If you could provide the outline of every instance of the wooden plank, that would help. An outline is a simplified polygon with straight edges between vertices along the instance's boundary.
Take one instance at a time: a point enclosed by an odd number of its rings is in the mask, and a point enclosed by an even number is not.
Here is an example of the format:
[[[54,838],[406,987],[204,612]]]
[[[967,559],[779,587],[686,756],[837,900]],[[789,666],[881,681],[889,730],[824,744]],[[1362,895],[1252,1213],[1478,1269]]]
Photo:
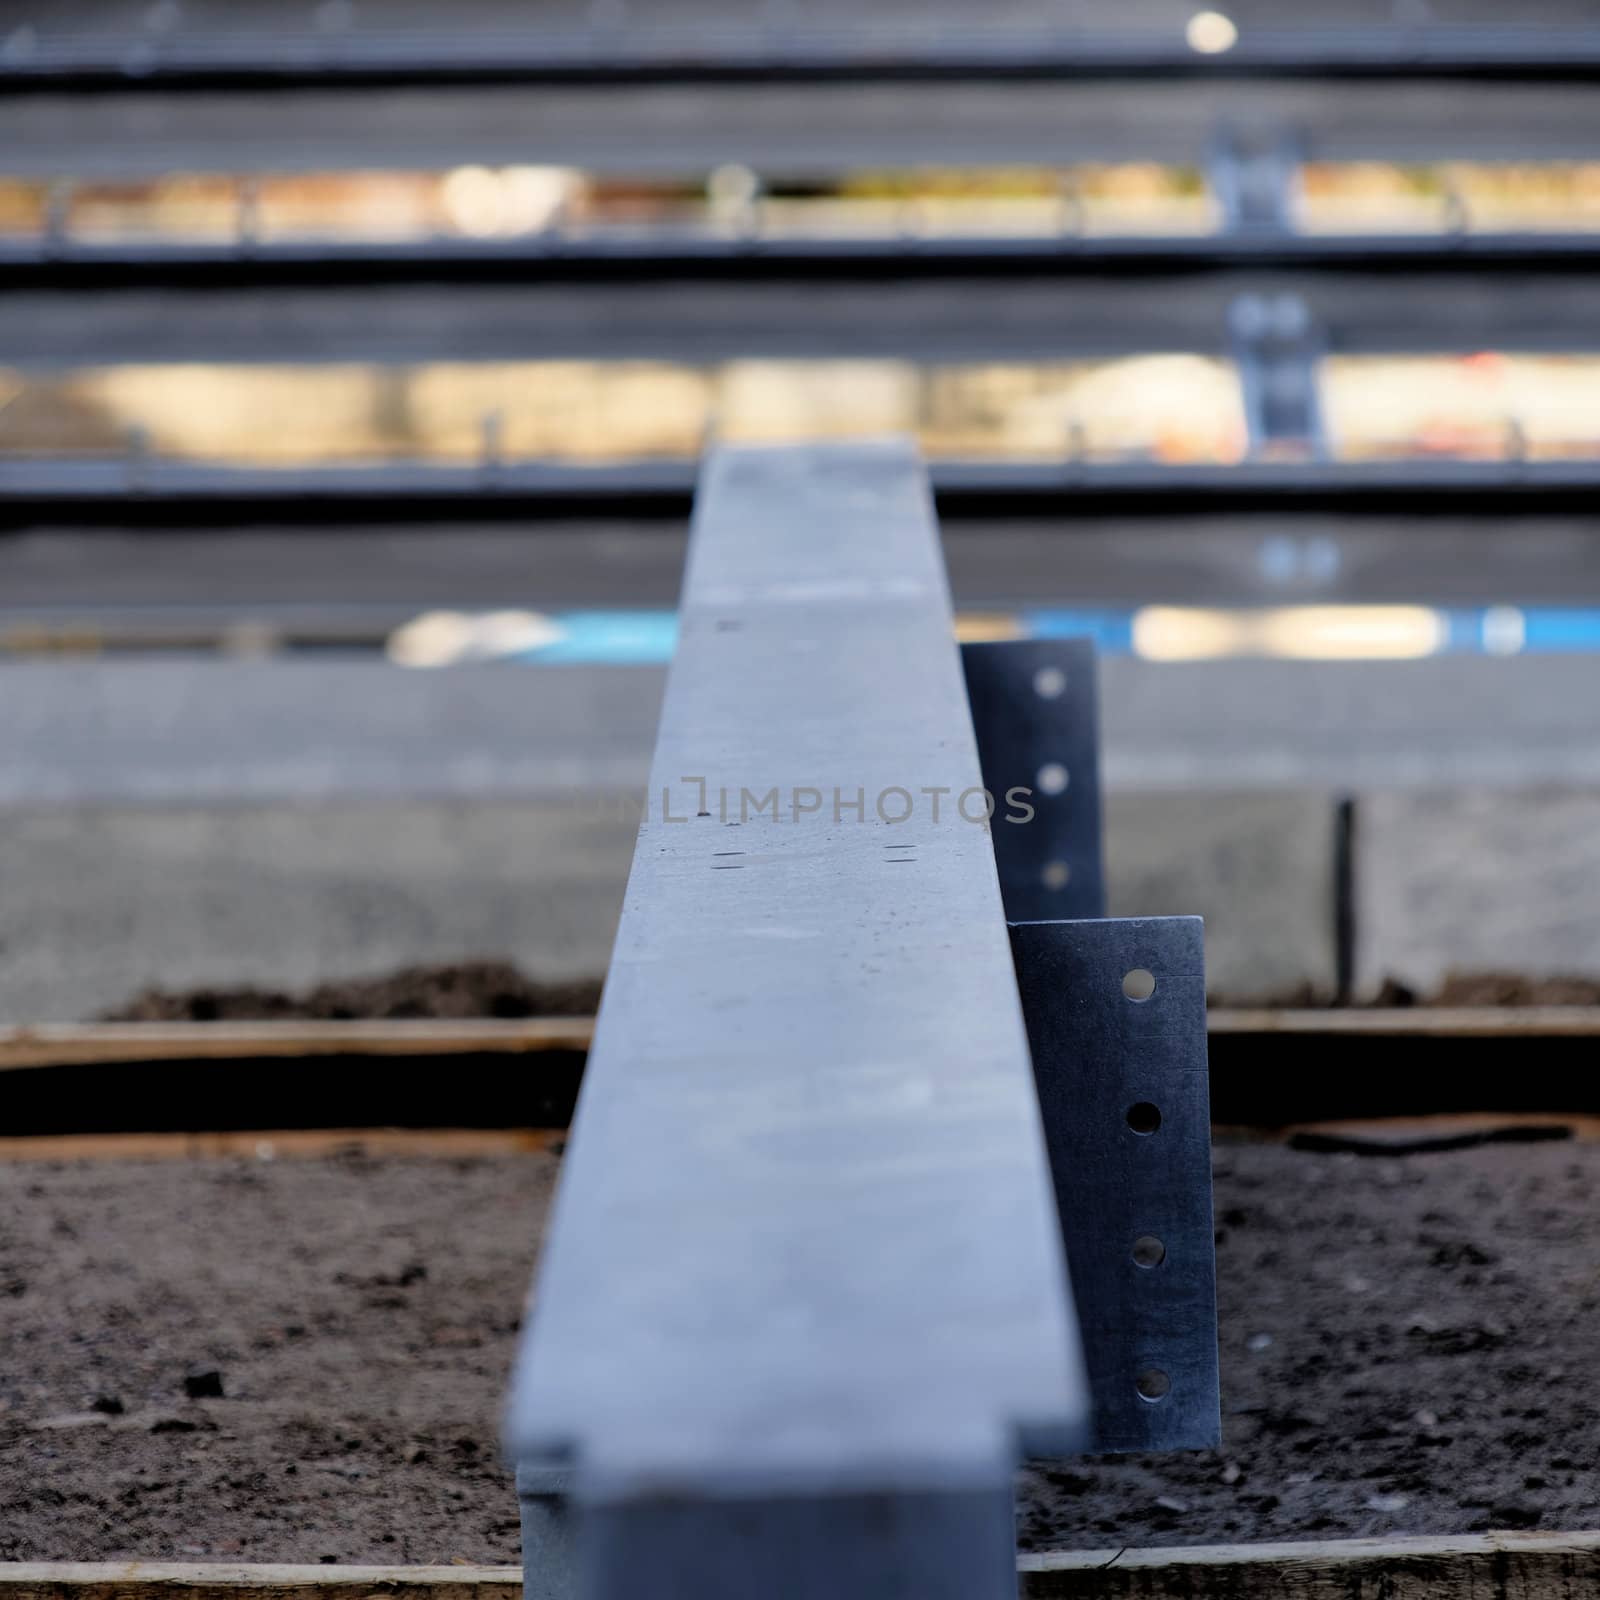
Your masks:
[[[1587,1113],[1475,1112],[1471,1113],[1440,1113],[1431,1115],[1333,1119],[1292,1124],[1268,1130],[1213,1127],[1213,1136],[1247,1138],[1265,1133],[1277,1142],[1305,1135],[1363,1141],[1376,1148],[1387,1145],[1401,1148],[1456,1139],[1497,1138],[1512,1141],[1519,1137],[1531,1140],[1550,1129],[1565,1129],[1567,1137],[1580,1142],[1600,1142],[1600,1116]]]
[[[565,1129],[426,1129],[360,1128],[340,1129],[75,1134],[0,1137],[0,1162],[41,1161],[210,1159],[240,1156],[259,1160],[327,1158],[346,1155],[437,1157],[521,1155],[536,1152],[559,1152],[567,1137]]]
[[[568,1136],[564,1128],[458,1129],[357,1128],[70,1134],[0,1137],[0,1163],[31,1161],[37,1162],[213,1159],[244,1156],[259,1159],[323,1159],[352,1154],[413,1157],[513,1156],[537,1152],[562,1153]],[[1577,1142],[1600,1142],[1600,1116],[1507,1114],[1444,1114],[1436,1117],[1351,1119],[1267,1129],[1237,1124],[1213,1126],[1213,1140],[1282,1143],[1301,1133],[1340,1135],[1371,1141],[1374,1146],[1527,1126],[1563,1125]]]
[[[54,1066],[343,1055],[401,1056],[587,1050],[593,1032],[593,1017],[564,1018],[427,1020],[37,1024],[0,1030],[0,1070]]]
[[[369,1595],[391,1600],[521,1600],[523,1574],[520,1567],[458,1566],[367,1566],[135,1562],[119,1563],[0,1563],[0,1600],[180,1600],[350,1600]]]
[[[1420,1007],[1329,1009],[1215,1008],[1208,1015],[1208,1031],[1214,1035],[1269,1034],[1364,1038],[1468,1038],[1585,1037],[1600,1036],[1600,1006]]]
[[[1568,1600],[1594,1594],[1600,1579],[1600,1531],[1569,1533],[1491,1533],[1471,1535],[1129,1550],[1110,1556],[1104,1551],[1044,1553],[1021,1557],[1021,1592],[1025,1600],[1158,1600],[1197,1600],[1361,1600],[1372,1595],[1394,1600]]]
[[[1043,1552],[1023,1555],[1018,1560],[1022,1600],[1196,1600],[1353,1600],[1380,1594],[1387,1600],[1579,1600],[1600,1586],[1600,1532],[1506,1532],[1461,1535],[1137,1549]],[[369,1595],[389,1600],[521,1600],[521,1568],[479,1566],[335,1566],[131,1562],[123,1563],[0,1563],[0,1600],[355,1600]]]
[[[294,1021],[139,1023],[54,1023],[0,1028],[0,1070],[32,1067],[348,1055],[397,1056],[586,1051],[592,1038],[594,1017],[517,1019]],[[1369,1038],[1448,1037],[1600,1037],[1600,1006],[1497,1008],[1263,1009],[1215,1008],[1208,1014],[1208,1030],[1214,1037],[1257,1034]]]
[[[595,1026],[592,1017],[570,1018],[57,1024],[0,1029],[0,1071],[23,1069],[37,1114],[14,1116],[8,1133],[66,1137],[81,1132],[169,1132],[205,1119],[213,1067],[249,1060],[270,1076],[277,1062],[278,1110],[256,1106],[257,1127],[230,1130],[259,1138],[258,1129],[301,1121],[296,1074],[338,1068],[328,1082],[345,1089],[346,1100],[325,1106],[326,1123],[337,1129],[383,1120],[405,1126],[562,1124]],[[1580,1140],[1596,1137],[1588,1119],[1599,1113],[1585,1052],[1600,1032],[1600,1006],[1454,1010],[1212,1010],[1212,1108],[1218,1136],[1242,1137],[1266,1127],[1289,1133],[1348,1131],[1329,1124],[1389,1118],[1477,1117],[1497,1125],[1560,1121]],[[439,1088],[426,1108],[402,1092],[382,1105],[350,1102],[349,1086],[368,1082],[374,1064],[408,1058]],[[536,1106],[505,1099],[494,1063],[527,1060],[545,1097]],[[1289,1041],[1346,1070],[1288,1083],[1275,1058]],[[1505,1045],[1537,1046],[1516,1075],[1499,1071]],[[100,1115],[80,1123],[71,1107],[81,1093]],[[120,1154],[87,1147],[49,1158]],[[0,1146],[12,1158],[40,1151]],[[212,1115],[225,1127],[238,1113]],[[181,1146],[164,1154],[197,1153]]]

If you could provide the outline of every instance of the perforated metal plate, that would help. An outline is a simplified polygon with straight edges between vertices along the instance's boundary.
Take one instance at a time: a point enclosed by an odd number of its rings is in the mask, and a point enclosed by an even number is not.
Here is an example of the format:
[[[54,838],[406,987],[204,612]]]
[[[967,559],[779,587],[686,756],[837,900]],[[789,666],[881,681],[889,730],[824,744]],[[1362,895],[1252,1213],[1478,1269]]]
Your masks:
[[[1017,923],[1011,937],[1094,1402],[1093,1450],[1103,1452],[1205,1448],[1218,1443],[1220,1431],[1202,924],[1196,917]]]
[[[962,656],[985,785],[995,798],[994,849],[1008,919],[1012,922],[1105,916],[1096,666],[1092,642],[1080,638],[966,643]],[[1008,805],[1007,796],[1019,788],[1029,791],[1026,801]],[[1033,810],[1031,818],[1018,822],[1022,803]]]

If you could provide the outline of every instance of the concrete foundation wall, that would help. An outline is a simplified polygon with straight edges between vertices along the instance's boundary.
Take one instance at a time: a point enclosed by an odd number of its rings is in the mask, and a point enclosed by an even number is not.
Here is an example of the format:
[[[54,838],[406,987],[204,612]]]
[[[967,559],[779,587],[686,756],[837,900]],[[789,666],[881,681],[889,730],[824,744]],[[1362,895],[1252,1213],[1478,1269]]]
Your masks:
[[[295,988],[336,977],[374,975],[410,963],[505,956],[539,977],[603,974],[633,852],[635,825],[621,796],[583,799],[343,801],[264,806],[26,808],[5,813],[0,843],[0,1020],[68,1020],[114,1008],[142,988],[251,984]],[[1158,794],[1113,797],[1107,812],[1112,909],[1119,914],[1199,913],[1205,916],[1212,985],[1235,995],[1268,995],[1303,983],[1330,992],[1334,978],[1330,806],[1316,795]]]
[[[436,672],[408,671],[374,660],[296,658],[258,662],[135,658],[98,661],[0,663],[0,805],[115,802],[262,802],[363,796],[491,798],[643,785],[653,747],[665,671],[657,666],[464,666]],[[1113,656],[1100,662],[1102,771],[1111,791],[1323,790],[1348,794],[1388,788],[1600,786],[1600,655],[1338,663],[1239,660],[1165,664]]]
[[[1363,796],[1357,810],[1354,889],[1356,922],[1355,961],[1359,989],[1369,993],[1388,977],[1423,991],[1433,989],[1448,972],[1502,972],[1536,977],[1600,975],[1600,789],[1384,791]]]
[[[1104,807],[1109,913],[1114,916],[1196,914],[1204,917],[1208,989],[1235,1002],[1276,1000],[1303,989],[1320,998],[1333,998],[1337,982],[1336,804],[1322,792],[1207,792],[1111,793]]]
[[[370,662],[107,662],[0,664],[0,1021],[70,1020],[121,1004],[142,987],[251,983],[293,987],[420,962],[506,956],[538,976],[602,973],[633,848],[633,821],[617,797],[643,783],[663,679],[659,669],[482,667],[416,674]],[[1106,837],[1112,913],[1203,915],[1212,991],[1243,1001],[1335,992],[1342,874],[1353,904],[1357,992],[1369,993],[1387,976],[1427,990],[1448,970],[1512,969],[1529,974],[1600,974],[1600,703],[1593,660],[1550,658],[1343,665],[1230,662],[1172,668],[1116,658],[1102,663]],[[1354,797],[1354,854],[1340,857],[1339,796]]]
[[[0,811],[0,1021],[70,1020],[106,1011],[148,985],[176,988],[247,983],[296,988],[334,977],[374,975],[411,963],[505,956],[539,977],[591,976],[605,971],[636,832],[621,794],[583,798],[336,800],[265,805],[24,807]],[[1355,990],[1368,996],[1388,977],[1428,991],[1448,972],[1501,970],[1531,975],[1600,975],[1600,790],[1371,791],[1355,797],[1351,877]],[[1110,912],[1115,915],[1199,914],[1205,918],[1209,988],[1236,1003],[1335,993],[1339,969],[1340,850],[1337,800],[1324,791],[1112,791],[1105,805]]]
[[[538,976],[578,978],[605,972],[637,826],[616,807],[590,811],[520,803],[397,802],[202,809],[85,809],[68,812],[13,811],[0,826],[0,1017],[13,1022],[87,1018],[120,1004],[149,984],[172,988],[250,984],[299,988],[331,977],[376,975],[409,964],[507,956]]]

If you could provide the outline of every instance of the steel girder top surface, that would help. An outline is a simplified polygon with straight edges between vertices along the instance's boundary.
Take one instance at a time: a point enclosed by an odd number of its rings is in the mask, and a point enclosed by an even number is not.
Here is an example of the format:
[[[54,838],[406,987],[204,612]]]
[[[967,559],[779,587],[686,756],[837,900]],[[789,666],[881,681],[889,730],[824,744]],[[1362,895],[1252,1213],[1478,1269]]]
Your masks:
[[[982,817],[981,778],[926,478],[909,442],[718,451],[709,457],[698,498],[674,660],[633,871],[509,1411],[509,1448],[522,1463],[572,1461],[579,1518],[579,1583],[589,1594],[757,1593],[842,1595],[892,1574],[932,1596],[1013,1592],[1010,1474],[1019,1451],[1068,1452],[1086,1439],[1087,1392],[989,831],[957,810]]]

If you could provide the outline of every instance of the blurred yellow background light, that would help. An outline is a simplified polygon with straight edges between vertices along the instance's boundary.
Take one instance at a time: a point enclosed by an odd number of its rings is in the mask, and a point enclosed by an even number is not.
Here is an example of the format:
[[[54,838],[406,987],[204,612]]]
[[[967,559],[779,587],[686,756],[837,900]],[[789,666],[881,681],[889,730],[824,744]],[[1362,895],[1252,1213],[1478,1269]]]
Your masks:
[[[446,216],[453,227],[471,237],[511,236],[537,231],[552,224],[576,188],[576,175],[567,169],[555,167],[515,166],[498,170],[468,165],[451,171],[443,181],[441,196]]]
[[[1244,656],[1313,660],[1414,659],[1438,653],[1447,641],[1446,618],[1430,607],[1403,605],[1333,605],[1229,611],[1160,606],[1143,607],[1135,615],[1131,629],[1136,654],[1152,661],[1192,661]]]
[[[1186,40],[1192,50],[1205,54],[1217,54],[1226,52],[1237,42],[1238,31],[1234,23],[1224,14],[1214,11],[1201,11],[1191,17],[1186,26]]]

